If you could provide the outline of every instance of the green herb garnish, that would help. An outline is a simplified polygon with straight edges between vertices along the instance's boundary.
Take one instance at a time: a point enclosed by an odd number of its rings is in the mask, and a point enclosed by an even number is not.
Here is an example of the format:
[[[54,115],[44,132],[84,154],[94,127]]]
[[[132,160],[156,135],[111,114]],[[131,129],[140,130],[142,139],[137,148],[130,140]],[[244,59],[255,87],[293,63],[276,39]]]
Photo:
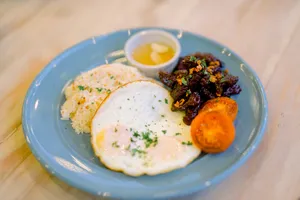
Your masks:
[[[190,89],[186,91],[186,94],[189,95],[191,94],[191,90]]]
[[[153,140],[153,146],[155,147],[157,145],[158,141],[158,137],[156,135]]]
[[[166,134],[167,131],[166,130],[162,130],[163,134]]]
[[[158,102],[162,102],[162,100],[158,100]]]
[[[120,147],[117,142],[118,141],[116,141],[112,143],[112,146],[116,148],[119,148]]]
[[[111,76],[110,79],[113,79],[114,77],[115,76]]]
[[[188,145],[188,146],[192,145],[192,142],[190,141],[186,142],[182,142],[183,145]]]
[[[189,61],[194,62],[198,61],[196,60],[198,59],[194,56],[190,56],[190,57]]]
[[[109,90],[108,88],[107,93],[110,94],[111,92],[110,88]]]
[[[135,148],[131,150],[132,156],[134,156],[138,153],[139,154],[145,154],[148,152],[141,150],[140,150],[136,148]]]
[[[86,88],[84,86],[80,85],[78,87],[79,90],[84,90]]]
[[[182,84],[186,86],[187,84],[187,82],[185,78],[183,76],[181,79]]]
[[[177,133],[175,134],[176,136],[181,135],[181,133]]]
[[[115,126],[114,132],[117,132],[118,130]]]
[[[154,109],[156,108],[152,106],[153,111]]]
[[[207,67],[205,59],[203,58],[201,61],[202,68],[203,67]]]
[[[165,104],[168,104],[168,99],[165,98]]]
[[[141,135],[137,132],[139,131],[134,131],[133,137],[134,136],[135,137],[139,137]]]
[[[165,115],[161,115],[161,117],[165,117]]]
[[[223,77],[222,79],[221,77],[220,83],[222,83],[226,81],[225,77]]]
[[[104,89],[101,88],[96,88],[98,92],[100,92]]]

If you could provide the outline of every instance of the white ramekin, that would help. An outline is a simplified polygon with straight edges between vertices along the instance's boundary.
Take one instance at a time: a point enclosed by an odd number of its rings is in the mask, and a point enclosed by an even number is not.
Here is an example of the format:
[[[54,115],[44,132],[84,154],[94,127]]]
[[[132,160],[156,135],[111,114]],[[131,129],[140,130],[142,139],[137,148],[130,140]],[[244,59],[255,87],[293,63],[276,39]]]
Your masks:
[[[153,30],[147,30],[139,32],[135,34],[130,38],[128,40],[125,45],[124,52],[125,50],[125,55],[129,63],[133,66],[137,68],[147,76],[153,78],[158,78],[158,72],[161,71],[172,72],[175,67],[178,61],[181,51],[181,47],[179,42],[177,38],[171,34],[165,31],[152,29]],[[162,64],[156,65],[146,65],[138,62],[133,59],[132,54],[134,50],[134,49],[143,44],[148,43],[154,43],[152,42],[156,42],[165,44],[173,48],[175,52],[174,56],[168,61]]]

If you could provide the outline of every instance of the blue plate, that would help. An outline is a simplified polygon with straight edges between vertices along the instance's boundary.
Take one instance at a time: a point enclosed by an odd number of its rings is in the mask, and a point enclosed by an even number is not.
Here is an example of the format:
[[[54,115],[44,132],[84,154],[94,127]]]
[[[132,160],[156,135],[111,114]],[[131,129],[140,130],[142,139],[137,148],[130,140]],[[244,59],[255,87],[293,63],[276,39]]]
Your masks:
[[[223,61],[232,74],[240,77],[239,83],[244,91],[235,97],[240,109],[236,122],[236,137],[234,143],[226,152],[216,155],[206,155],[197,159],[185,168],[165,174],[152,177],[144,176],[136,178],[127,176],[121,173],[114,172],[104,167],[95,156],[91,148],[89,134],[78,135],[74,132],[69,121],[60,121],[60,107],[64,101],[63,88],[66,83],[84,71],[107,62],[122,61],[122,50],[127,39],[133,34],[144,29],[140,29],[133,29],[123,30],[91,38],[84,41],[66,50],[49,63],[36,78],[29,89],[23,107],[23,128],[26,139],[34,155],[48,171],[73,186],[95,195],[129,199],[164,198],[186,195],[205,188],[218,182],[238,168],[253,152],[261,140],[267,124],[267,101],[263,87],[257,75],[239,56],[228,48],[218,43],[199,35],[179,30],[163,29],[175,35],[179,40],[182,46],[182,56],[196,51],[205,52],[210,52]]]

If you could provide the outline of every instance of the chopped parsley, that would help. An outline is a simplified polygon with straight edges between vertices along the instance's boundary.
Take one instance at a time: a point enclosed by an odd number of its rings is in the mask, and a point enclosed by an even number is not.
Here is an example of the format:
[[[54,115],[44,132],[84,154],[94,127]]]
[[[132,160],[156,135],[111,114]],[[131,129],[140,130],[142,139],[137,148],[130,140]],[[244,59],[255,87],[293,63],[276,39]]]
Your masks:
[[[113,79],[114,77],[115,76],[111,76],[110,79]]]
[[[98,92],[101,92],[103,89],[104,88],[96,88]]]
[[[183,76],[181,79],[182,84],[186,86],[187,84],[187,82],[185,78]]]
[[[161,115],[161,117],[165,117],[165,115]]]
[[[153,144],[153,146],[156,146],[158,141],[158,137],[156,136],[153,138],[150,137],[153,132],[154,131],[148,130],[144,132],[142,132],[142,138],[144,141],[145,147],[148,148]]]
[[[191,90],[190,89],[186,91],[186,94],[187,96],[191,94]]]
[[[190,57],[189,61],[194,62],[198,61],[196,60],[198,59],[194,56],[190,56]]]
[[[156,95],[154,95],[154,98],[156,98]]]
[[[131,99],[127,98],[128,101]]]
[[[107,93],[110,94],[111,92],[110,88],[109,90],[108,88]]]
[[[141,135],[136,131],[135,130],[133,136],[135,137],[139,137]]]
[[[155,147],[157,145],[158,141],[158,137],[156,135],[153,140],[153,146]]]
[[[165,104],[168,104],[168,99],[165,98]]]
[[[166,130],[162,130],[163,134],[166,134],[167,131]]]
[[[201,65],[204,67],[207,67],[206,62],[204,57],[201,61]]]
[[[118,130],[115,126],[114,132],[117,132]]]
[[[222,83],[226,81],[226,78],[224,76],[222,79],[221,77],[220,83]]]
[[[79,90],[84,90],[86,88],[84,86],[80,85],[78,87]]]
[[[192,78],[192,74],[191,74],[187,77]]]
[[[177,133],[175,134],[176,136],[181,135],[181,133]]]
[[[158,102],[162,102],[162,100],[158,100]]]
[[[188,145],[188,146],[192,145],[192,142],[190,141],[186,142],[182,142],[183,145]]]
[[[156,108],[152,106],[153,111],[154,109]]]
[[[131,152],[132,156],[135,156],[137,153],[141,155],[143,154],[147,154],[147,152],[142,150],[140,150],[136,148],[132,149]]]
[[[117,142],[118,141],[116,141],[112,143],[112,146],[116,148],[119,148],[120,147]]]
[[[130,128],[130,131],[132,131],[132,128]]]

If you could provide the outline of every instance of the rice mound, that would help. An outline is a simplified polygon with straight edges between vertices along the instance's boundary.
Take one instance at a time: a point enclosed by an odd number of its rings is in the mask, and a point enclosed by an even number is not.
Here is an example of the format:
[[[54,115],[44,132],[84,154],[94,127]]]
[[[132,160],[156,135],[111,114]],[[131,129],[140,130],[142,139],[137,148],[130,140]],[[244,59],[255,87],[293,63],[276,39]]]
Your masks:
[[[64,92],[66,99],[64,103],[61,107],[61,120],[67,120],[71,119],[72,123],[71,123],[76,133],[90,133],[91,129],[90,128],[92,119],[101,104],[106,97],[113,91],[119,87],[125,84],[133,81],[142,80],[147,80],[147,78],[140,73],[136,68],[117,63],[115,64],[109,64],[100,66],[93,69],[89,71],[83,73],[76,78],[73,83],[69,85],[65,88]]]

